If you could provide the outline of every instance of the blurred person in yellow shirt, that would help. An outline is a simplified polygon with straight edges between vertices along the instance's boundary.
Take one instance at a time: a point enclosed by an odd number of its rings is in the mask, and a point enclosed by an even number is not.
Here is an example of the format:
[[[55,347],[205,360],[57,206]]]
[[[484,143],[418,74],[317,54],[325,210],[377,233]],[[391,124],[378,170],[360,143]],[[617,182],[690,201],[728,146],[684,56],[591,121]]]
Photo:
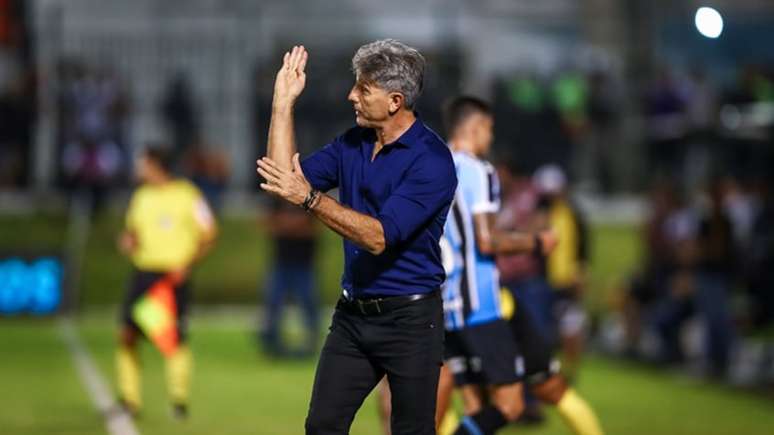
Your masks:
[[[540,195],[538,207],[547,227],[552,229],[562,242],[545,259],[544,270],[546,279],[553,292],[551,298],[550,307],[544,307],[553,317],[556,322],[555,326],[562,354],[562,370],[567,378],[572,379],[576,375],[584,345],[587,317],[582,302],[582,297],[585,289],[589,251],[588,234],[585,223],[580,212],[572,202],[567,192],[567,180],[563,171],[556,165],[546,165],[538,168],[532,179]]]
[[[165,353],[166,379],[174,417],[182,419],[187,416],[192,357],[186,343],[187,315],[190,299],[190,289],[188,281],[192,266],[208,252],[216,238],[217,224],[208,204],[199,190],[191,182],[174,177],[171,170],[173,159],[171,152],[161,147],[152,146],[144,150],[136,165],[136,173],[141,184],[133,194],[126,214],[125,227],[118,241],[120,251],[130,257],[134,269],[121,310],[121,325],[116,362],[120,402],[134,416],[141,409],[140,370],[137,349],[138,337],[150,335],[137,322],[137,305],[142,302],[153,288],[161,284],[169,285],[173,290],[172,302],[169,306],[174,307],[173,320],[174,347]]]

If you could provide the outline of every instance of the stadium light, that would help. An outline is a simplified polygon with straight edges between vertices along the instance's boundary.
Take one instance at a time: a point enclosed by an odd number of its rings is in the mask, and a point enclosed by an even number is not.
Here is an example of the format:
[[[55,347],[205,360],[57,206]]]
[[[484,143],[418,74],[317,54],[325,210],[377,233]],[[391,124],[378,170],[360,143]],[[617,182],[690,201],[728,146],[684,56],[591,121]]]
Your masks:
[[[723,19],[719,12],[715,9],[710,7],[699,7],[695,14],[695,25],[700,34],[708,38],[718,38],[722,32],[724,24]]]

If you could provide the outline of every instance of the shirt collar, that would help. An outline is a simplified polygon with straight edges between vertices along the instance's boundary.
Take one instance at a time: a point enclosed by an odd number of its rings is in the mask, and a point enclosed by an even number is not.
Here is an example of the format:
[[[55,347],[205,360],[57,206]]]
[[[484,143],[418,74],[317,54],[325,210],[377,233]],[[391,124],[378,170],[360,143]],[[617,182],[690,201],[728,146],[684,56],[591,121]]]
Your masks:
[[[424,130],[424,126],[419,113],[415,111],[414,114],[416,119],[410,127],[397,139],[393,142],[387,145],[399,144],[408,147],[418,142],[420,136]]]
[[[385,144],[386,147],[397,145],[407,147],[411,146],[418,142],[421,135],[424,129],[424,125],[418,112],[414,111],[415,120],[409,128],[397,139],[389,144]],[[376,141],[375,129],[368,129],[364,132],[369,141]]]

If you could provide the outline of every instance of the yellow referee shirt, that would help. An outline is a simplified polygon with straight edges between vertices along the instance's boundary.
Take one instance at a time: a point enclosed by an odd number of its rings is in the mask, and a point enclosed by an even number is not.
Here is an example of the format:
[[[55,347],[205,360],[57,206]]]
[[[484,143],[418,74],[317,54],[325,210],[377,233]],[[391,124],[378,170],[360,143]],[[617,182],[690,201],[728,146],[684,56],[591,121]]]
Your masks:
[[[579,254],[580,232],[572,210],[565,201],[557,201],[551,208],[549,212],[549,226],[557,235],[560,242],[547,258],[547,269],[548,281],[553,288],[567,288],[575,284],[581,267]]]
[[[165,272],[174,270],[187,266],[193,260],[204,237],[208,237],[215,232],[215,221],[208,204],[198,189],[190,181],[179,179],[159,185],[145,184],[138,188],[133,195],[126,216],[126,228],[136,236],[138,245],[132,256],[132,261],[137,268],[144,271]]]

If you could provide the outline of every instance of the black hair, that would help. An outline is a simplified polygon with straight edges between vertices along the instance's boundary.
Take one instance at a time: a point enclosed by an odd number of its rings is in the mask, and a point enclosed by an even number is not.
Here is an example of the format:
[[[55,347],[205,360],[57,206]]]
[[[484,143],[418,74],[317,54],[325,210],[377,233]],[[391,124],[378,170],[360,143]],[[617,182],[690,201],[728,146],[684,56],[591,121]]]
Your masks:
[[[158,165],[162,170],[168,174],[172,174],[174,163],[174,155],[171,149],[162,145],[154,144],[149,144],[144,151],[144,156]]]
[[[453,134],[455,129],[465,121],[472,115],[477,113],[481,113],[485,115],[491,116],[493,112],[490,104],[479,98],[470,96],[458,96],[446,101],[443,107],[443,116],[444,126],[447,137]]]

